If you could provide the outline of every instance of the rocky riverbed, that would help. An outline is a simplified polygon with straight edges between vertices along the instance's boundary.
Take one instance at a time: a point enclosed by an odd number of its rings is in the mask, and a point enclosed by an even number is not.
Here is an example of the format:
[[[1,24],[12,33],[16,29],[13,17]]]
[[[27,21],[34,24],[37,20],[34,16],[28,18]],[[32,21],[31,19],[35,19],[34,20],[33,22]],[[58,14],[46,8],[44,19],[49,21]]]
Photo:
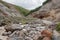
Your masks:
[[[39,23],[35,23],[37,22],[33,23],[33,22],[28,24],[20,24],[22,23],[17,24],[13,24],[2,26],[0,28],[0,39],[3,40],[38,40],[38,39],[41,35],[41,31],[47,29],[50,24],[52,24],[52,22],[44,20]],[[47,23],[46,24],[46,22],[47,22]]]

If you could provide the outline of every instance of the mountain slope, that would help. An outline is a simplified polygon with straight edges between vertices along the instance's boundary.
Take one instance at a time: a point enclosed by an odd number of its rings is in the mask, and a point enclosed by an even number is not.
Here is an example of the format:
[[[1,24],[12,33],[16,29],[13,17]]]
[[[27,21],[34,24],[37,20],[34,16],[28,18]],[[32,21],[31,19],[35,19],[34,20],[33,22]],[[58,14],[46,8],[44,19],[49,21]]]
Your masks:
[[[19,12],[25,16],[26,15],[28,15],[26,14],[30,12],[30,11],[22,7],[15,5],[13,5],[14,7],[12,8],[14,8],[19,11]],[[2,3],[9,8],[10,8],[11,5],[12,7],[12,4],[7,3],[3,1],[0,2]]]
[[[19,6],[14,5],[16,6],[15,7],[19,12],[20,10],[21,14],[23,14],[24,16],[28,16],[27,15],[30,11]]]
[[[44,19],[52,21],[60,21],[59,19],[60,19],[59,15],[60,17],[60,0],[52,0],[50,1],[45,4],[40,8],[39,9],[39,10],[33,12],[28,16],[36,17],[34,18]]]
[[[25,15],[24,13],[30,12],[29,11],[21,7],[7,3],[1,0],[0,1],[0,25],[2,23],[6,23],[7,24],[12,22],[13,23],[18,23],[24,20],[24,16],[25,18],[24,14]],[[22,19],[23,19],[23,20],[22,20]]]

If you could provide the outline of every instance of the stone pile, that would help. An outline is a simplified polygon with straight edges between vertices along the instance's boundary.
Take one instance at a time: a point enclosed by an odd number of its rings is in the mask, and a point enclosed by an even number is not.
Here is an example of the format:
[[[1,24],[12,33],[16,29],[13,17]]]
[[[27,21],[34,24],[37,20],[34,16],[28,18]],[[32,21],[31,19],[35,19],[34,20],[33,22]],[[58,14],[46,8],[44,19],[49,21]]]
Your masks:
[[[42,21],[41,25],[40,23],[37,23],[33,24],[35,23],[23,24],[13,24],[7,25],[0,27],[0,39],[3,40],[38,40],[41,35],[41,32],[46,29],[47,29],[48,25],[52,24],[52,22],[46,21]],[[47,23],[46,24],[46,22],[47,22]],[[44,25],[43,26],[43,24],[44,24]]]
[[[45,26],[41,26],[41,24],[32,24],[34,25],[30,24],[24,24],[23,26],[19,24],[13,24],[9,26],[5,26],[7,27],[4,29],[8,30],[6,34],[6,31],[4,34],[5,36],[9,36],[8,40],[36,40],[39,39],[37,38],[41,36],[40,33],[41,31],[45,29]],[[8,35],[7,34],[8,32],[12,33]],[[12,32],[12,30],[13,30],[13,31]]]

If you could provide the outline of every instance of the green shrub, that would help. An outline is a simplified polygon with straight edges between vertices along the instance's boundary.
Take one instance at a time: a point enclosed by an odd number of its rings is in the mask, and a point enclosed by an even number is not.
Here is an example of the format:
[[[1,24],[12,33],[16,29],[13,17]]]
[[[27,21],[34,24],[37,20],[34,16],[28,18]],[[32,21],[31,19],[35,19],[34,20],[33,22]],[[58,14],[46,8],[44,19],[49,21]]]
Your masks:
[[[56,27],[56,30],[59,31],[60,31],[60,23],[58,23]]]

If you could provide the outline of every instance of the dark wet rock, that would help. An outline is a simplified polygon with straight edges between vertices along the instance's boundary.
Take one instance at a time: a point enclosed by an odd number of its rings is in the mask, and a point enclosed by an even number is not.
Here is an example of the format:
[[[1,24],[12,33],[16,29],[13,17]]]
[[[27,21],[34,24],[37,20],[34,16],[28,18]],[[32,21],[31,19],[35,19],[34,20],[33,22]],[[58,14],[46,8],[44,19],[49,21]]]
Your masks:
[[[1,35],[5,36],[8,36],[12,34],[10,30],[9,32],[5,32]]]
[[[6,24],[5,23],[1,23],[0,26],[5,26]]]

